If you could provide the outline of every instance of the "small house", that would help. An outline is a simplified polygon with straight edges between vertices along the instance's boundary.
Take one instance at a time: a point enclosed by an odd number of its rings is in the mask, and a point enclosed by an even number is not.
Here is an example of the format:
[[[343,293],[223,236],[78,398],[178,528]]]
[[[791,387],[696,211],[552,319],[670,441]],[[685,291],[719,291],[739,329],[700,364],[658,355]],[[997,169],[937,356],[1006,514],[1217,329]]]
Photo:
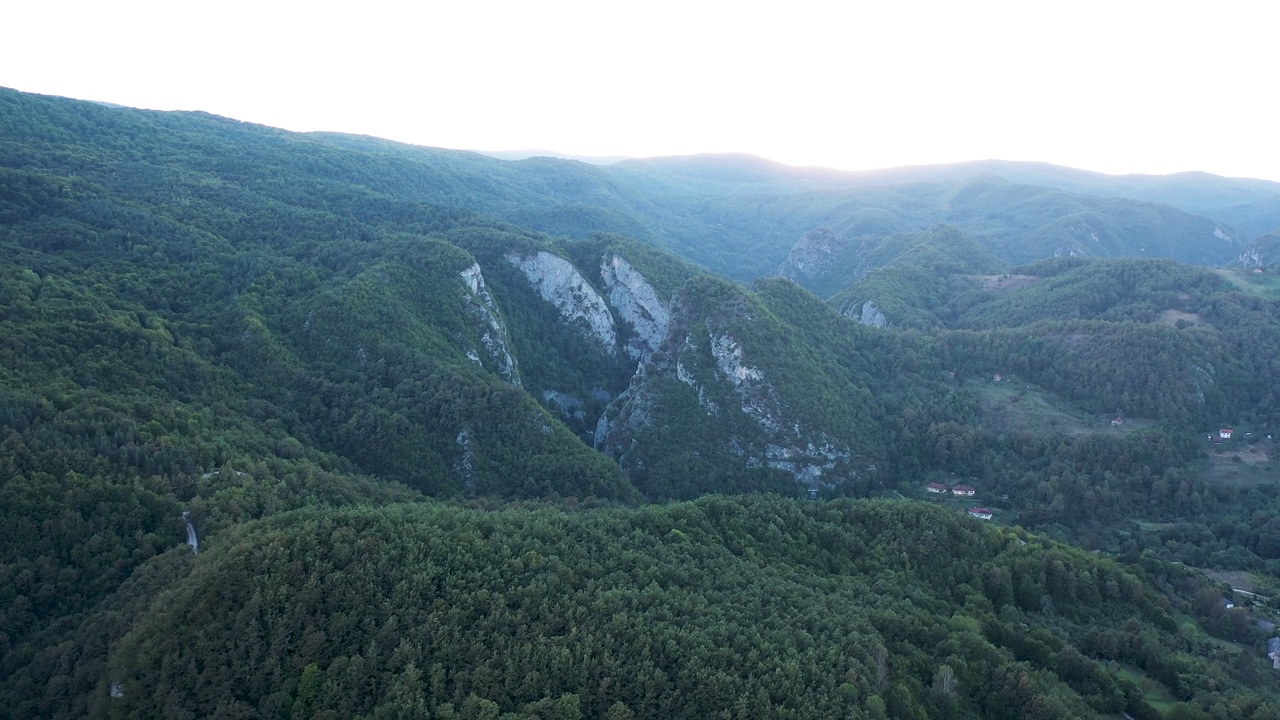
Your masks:
[[[928,493],[944,494],[947,490],[947,486],[940,483],[935,482],[928,485],[926,489]]]
[[[1233,429],[1229,428],[1221,428],[1219,431],[1219,437],[1224,440],[1231,438],[1233,433]]]
[[[995,373],[993,376],[993,381],[998,382],[1002,381],[1002,375],[999,373]]]
[[[1273,669],[1280,671],[1280,637],[1273,637],[1267,640],[1267,657],[1273,661]]]
[[[991,520],[993,517],[993,511],[989,509],[981,507],[973,507],[968,510],[969,515],[982,520]]]
[[[1123,425],[1124,421],[1123,417],[1116,416],[1111,421],[1111,427],[1119,427]]]
[[[965,485],[956,485],[952,490],[953,495],[957,497],[973,497],[976,493],[975,488]]]

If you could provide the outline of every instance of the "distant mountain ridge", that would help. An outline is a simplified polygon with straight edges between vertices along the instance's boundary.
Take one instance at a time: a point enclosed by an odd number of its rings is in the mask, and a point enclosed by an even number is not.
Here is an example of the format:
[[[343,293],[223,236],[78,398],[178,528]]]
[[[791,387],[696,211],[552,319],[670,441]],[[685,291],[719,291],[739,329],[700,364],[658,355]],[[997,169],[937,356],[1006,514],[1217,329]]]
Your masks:
[[[1163,204],[1224,223],[1250,237],[1280,229],[1280,182],[1260,179],[1221,176],[1196,170],[1164,175],[1140,174],[1116,175],[1032,161],[979,160],[950,164],[911,166],[859,171],[847,171],[818,167],[796,167],[745,154],[714,154],[641,158],[578,158],[570,155],[540,152],[484,153],[506,159],[522,159],[536,155],[582,160],[594,164],[618,165],[616,169],[626,171],[642,168],[649,172],[742,185],[779,182],[820,184],[827,187],[851,188],[922,183],[964,182],[991,175],[1016,184],[1039,186],[1083,195],[1124,198]]]

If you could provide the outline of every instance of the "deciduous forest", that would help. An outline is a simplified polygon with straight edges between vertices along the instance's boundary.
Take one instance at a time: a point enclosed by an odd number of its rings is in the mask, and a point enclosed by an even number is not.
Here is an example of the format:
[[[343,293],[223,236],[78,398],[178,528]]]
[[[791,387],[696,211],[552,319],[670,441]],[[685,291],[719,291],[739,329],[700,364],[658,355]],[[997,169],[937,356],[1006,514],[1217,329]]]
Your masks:
[[[1091,187],[1052,187],[1050,175],[879,177],[787,168],[740,156],[634,160],[603,168],[548,158],[512,161],[341,135],[296,134],[198,113],[159,113],[0,90],[0,660],[0,715],[16,718],[1029,718],[1280,718],[1280,679],[1265,648],[1280,619],[1280,360],[1280,291],[1268,259],[1274,235],[1252,241],[1225,216]]]

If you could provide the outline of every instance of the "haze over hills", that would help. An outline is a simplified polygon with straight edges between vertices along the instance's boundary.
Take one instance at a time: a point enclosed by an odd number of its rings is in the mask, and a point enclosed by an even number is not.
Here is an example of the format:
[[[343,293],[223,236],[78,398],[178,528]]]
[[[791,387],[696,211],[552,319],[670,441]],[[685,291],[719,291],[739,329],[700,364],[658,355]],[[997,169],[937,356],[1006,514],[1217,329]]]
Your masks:
[[[624,172],[643,167],[651,173],[663,173],[669,182],[678,177],[744,185],[788,185],[792,190],[807,184],[811,186],[861,188],[872,186],[967,182],[992,175],[1016,184],[1045,187],[1081,195],[1124,198],[1162,204],[1225,224],[1249,238],[1280,228],[1280,183],[1257,179],[1223,177],[1201,172],[1187,172],[1168,175],[1111,175],[1044,163],[988,160],[943,165],[917,166],[864,171],[840,171],[821,168],[795,168],[749,156],[720,155],[635,159],[613,158],[578,158],[546,151],[534,153],[486,153],[503,159],[522,159],[538,155],[584,160],[593,164],[614,165]]]
[[[577,161],[595,165],[609,165],[632,158],[628,156],[602,156],[580,155],[561,153],[555,151],[533,149],[535,150],[519,150],[495,151],[473,150],[480,154],[504,160],[521,160],[538,157],[546,157]]]
[[[0,513],[0,706],[9,717],[691,717],[724,712],[741,717],[1275,717],[1279,701],[1256,621],[1280,619],[1265,605],[1228,613],[1222,588],[1195,568],[1236,572],[1264,597],[1280,587],[1280,513],[1269,434],[1280,424],[1280,309],[1266,237],[1247,273],[1182,264],[1233,261],[1248,241],[1225,223],[1147,201],[1086,195],[984,175],[873,186],[846,172],[790,168],[747,156],[632,160],[605,167],[542,157],[513,161],[345,135],[289,133],[198,113],[145,112],[0,90]],[[928,483],[974,486],[973,500],[927,494]],[[1234,445],[1210,445],[1207,431],[1238,429]],[[965,516],[979,502],[996,526]]]

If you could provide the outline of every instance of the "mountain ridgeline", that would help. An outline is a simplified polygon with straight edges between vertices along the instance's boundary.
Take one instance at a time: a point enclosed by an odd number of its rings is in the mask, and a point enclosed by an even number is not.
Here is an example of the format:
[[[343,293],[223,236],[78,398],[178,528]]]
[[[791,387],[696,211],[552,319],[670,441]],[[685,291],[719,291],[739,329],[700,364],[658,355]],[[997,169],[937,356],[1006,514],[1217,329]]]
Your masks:
[[[1202,600],[1214,583],[1179,562],[1280,576],[1280,508],[1262,480],[1280,413],[1280,313],[1267,236],[1251,244],[1230,223],[1115,192],[1091,195],[991,176],[910,175],[890,184],[863,174],[788,168],[741,156],[626,161],[604,168],[544,157],[511,162],[354,136],[289,133],[196,113],[148,112],[0,90],[0,513],[0,709],[6,717],[553,718],[596,717],[1117,717],[1276,717],[1278,705],[1258,632]],[[1002,527],[986,526],[949,502],[905,501],[936,481],[975,483]],[[1233,425],[1249,432],[1243,476],[1203,434]],[[1217,184],[1216,207],[1267,203],[1265,184]]]

